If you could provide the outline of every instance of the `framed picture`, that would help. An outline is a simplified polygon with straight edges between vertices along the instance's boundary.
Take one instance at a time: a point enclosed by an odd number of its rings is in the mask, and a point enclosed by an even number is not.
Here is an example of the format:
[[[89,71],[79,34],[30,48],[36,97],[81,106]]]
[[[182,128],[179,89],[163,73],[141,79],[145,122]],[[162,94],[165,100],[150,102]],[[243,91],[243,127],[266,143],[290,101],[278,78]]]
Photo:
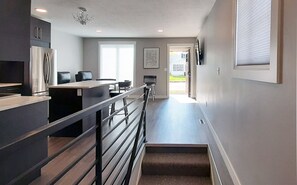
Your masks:
[[[144,48],[144,68],[147,69],[159,68],[159,48]]]

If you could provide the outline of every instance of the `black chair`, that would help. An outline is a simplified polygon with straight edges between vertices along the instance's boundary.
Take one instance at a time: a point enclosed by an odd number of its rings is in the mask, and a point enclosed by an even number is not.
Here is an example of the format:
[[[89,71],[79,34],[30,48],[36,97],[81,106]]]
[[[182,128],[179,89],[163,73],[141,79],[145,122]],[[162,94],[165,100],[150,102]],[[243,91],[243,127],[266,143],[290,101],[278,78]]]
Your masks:
[[[71,76],[70,72],[63,71],[61,72],[57,72],[58,81],[58,85],[59,84],[69,83],[71,80]]]
[[[82,81],[92,80],[92,72],[90,71],[79,71],[75,76],[77,82]]]
[[[127,80],[123,81],[125,82],[118,82],[117,89],[118,90],[110,91],[110,96],[113,97],[117,96],[127,91],[131,88],[131,81]],[[115,104],[114,102],[111,106],[111,108],[110,115],[114,113],[116,111],[115,108]],[[124,109],[124,115],[127,116],[128,114],[128,110],[126,106]],[[125,106],[127,105],[127,101],[126,98],[123,98],[123,105]],[[110,124],[113,118],[112,117],[109,121],[109,125]],[[128,125],[128,119],[127,117],[126,122]]]
[[[150,94],[151,94],[153,100],[154,102],[155,96],[155,88],[157,81],[157,76],[155,75],[144,75],[144,77],[143,82],[150,88],[151,88]]]
[[[116,81],[116,79],[108,78],[103,78],[99,79],[96,79],[96,81]],[[116,90],[116,85],[110,85],[109,90],[109,91]]]

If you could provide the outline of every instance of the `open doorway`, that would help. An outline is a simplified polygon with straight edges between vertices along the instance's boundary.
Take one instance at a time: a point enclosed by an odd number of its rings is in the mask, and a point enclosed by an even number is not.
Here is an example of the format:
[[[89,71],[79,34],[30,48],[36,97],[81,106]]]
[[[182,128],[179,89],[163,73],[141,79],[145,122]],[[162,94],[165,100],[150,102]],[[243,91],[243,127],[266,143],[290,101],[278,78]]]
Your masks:
[[[191,97],[191,47],[185,46],[170,46],[169,49],[169,95],[185,95],[189,97]]]

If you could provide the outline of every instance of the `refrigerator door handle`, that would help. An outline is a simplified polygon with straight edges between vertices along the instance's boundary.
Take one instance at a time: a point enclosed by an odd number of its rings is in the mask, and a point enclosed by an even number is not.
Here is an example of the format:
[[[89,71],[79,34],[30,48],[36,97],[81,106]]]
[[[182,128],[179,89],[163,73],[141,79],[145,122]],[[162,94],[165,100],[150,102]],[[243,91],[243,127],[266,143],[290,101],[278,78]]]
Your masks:
[[[44,83],[46,83],[47,79],[47,57],[45,52],[43,60],[43,75]]]
[[[47,84],[49,84],[51,73],[51,67],[50,56],[49,55],[51,54],[47,53],[47,55],[48,61],[47,59],[48,65],[48,75]]]

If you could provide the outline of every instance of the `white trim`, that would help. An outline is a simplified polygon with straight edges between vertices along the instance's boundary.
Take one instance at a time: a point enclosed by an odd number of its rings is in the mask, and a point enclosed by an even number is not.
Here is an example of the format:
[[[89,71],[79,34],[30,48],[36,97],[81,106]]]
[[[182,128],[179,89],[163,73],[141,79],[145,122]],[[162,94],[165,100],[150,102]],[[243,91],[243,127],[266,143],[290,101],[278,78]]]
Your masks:
[[[234,184],[235,185],[241,185],[241,183],[235,170],[234,169],[234,168],[221,142],[212,125],[210,121],[203,110],[201,109],[202,114],[203,114],[205,119],[206,119],[207,124],[214,138],[215,142],[216,143],[224,161],[231,177]]]
[[[212,183],[215,185],[223,185],[222,181],[221,180],[220,174],[218,172],[217,166],[212,154],[212,152],[210,146],[208,146],[208,150],[209,156],[211,167],[211,175]],[[214,184],[214,182],[215,176],[216,176],[219,182],[219,184]],[[214,167],[214,171],[213,169]]]
[[[232,73],[234,78],[238,78],[258,81],[274,83],[281,83],[280,64],[280,49],[281,17],[281,0],[272,0],[271,21],[271,34],[270,39],[271,37],[270,56],[270,65],[251,65],[247,67],[245,66],[236,66],[236,16],[237,18],[236,11],[236,0],[234,0],[233,7],[233,45],[233,52]]]
[[[169,96],[169,80],[170,62],[170,47],[186,47],[190,48],[190,54],[191,70],[191,74],[194,74],[194,69],[196,66],[196,64],[194,60],[194,43],[170,43],[172,44],[167,44],[167,71],[166,69],[167,76],[167,80],[166,84],[167,88],[166,93],[166,98],[170,97]],[[191,76],[191,90],[190,88],[191,94],[191,98],[196,97],[196,94],[192,93],[194,92],[193,87],[194,85],[192,84],[196,84],[196,77]]]

